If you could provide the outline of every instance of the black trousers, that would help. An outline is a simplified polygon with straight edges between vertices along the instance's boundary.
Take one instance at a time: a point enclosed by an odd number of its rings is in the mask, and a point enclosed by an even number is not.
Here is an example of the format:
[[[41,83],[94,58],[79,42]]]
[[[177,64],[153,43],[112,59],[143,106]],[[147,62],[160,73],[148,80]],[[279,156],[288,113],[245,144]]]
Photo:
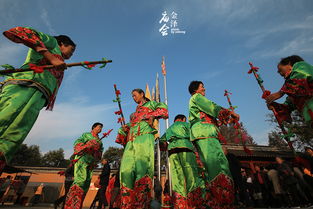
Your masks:
[[[58,200],[55,200],[54,204],[57,208],[62,202],[63,204],[62,209],[64,208],[64,206],[67,194],[68,193],[71,186],[73,182],[74,181],[67,181],[69,182],[65,182],[65,194],[57,199]]]
[[[101,207],[107,206],[108,206],[108,205],[105,194],[106,192],[107,185],[102,185],[100,189],[98,190],[97,194],[90,207],[90,208],[94,208],[95,205],[98,200],[98,207],[96,208],[101,209],[103,208]]]

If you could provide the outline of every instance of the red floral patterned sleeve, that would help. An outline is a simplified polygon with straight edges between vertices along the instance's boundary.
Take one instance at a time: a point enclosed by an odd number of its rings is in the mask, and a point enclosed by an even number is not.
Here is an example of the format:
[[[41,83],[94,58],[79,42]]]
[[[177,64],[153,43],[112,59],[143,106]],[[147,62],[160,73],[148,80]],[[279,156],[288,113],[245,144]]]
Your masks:
[[[228,124],[230,120],[230,117],[231,113],[228,109],[222,108],[221,109],[218,114],[218,120],[223,124]]]
[[[115,142],[122,145],[123,146],[125,146],[127,143],[127,136],[120,134],[118,134],[116,138]]]
[[[85,144],[83,143],[79,143],[75,145],[74,150],[75,154],[77,154],[92,153],[99,150],[100,149],[100,145],[96,139],[93,139],[89,141]]]
[[[308,82],[308,80],[306,79],[287,79],[284,84],[280,90],[282,92],[289,95],[296,96],[312,96],[313,94],[313,83]]]
[[[122,127],[120,128],[119,128],[117,137],[116,138],[115,142],[122,145],[122,146],[126,146],[127,142],[127,137],[129,129],[125,132]]]
[[[159,108],[149,114],[150,116],[154,116],[156,118],[160,118],[167,119],[168,117],[168,110],[165,108]]]
[[[37,51],[45,50],[47,48],[46,47],[36,32],[36,31],[33,30],[25,27],[16,27],[3,32],[3,33],[7,38],[16,43],[21,43],[35,50],[36,47]]]
[[[156,109],[148,114],[150,118],[152,116],[158,119],[163,118],[163,119],[167,119],[168,117],[168,111],[167,107],[168,108],[166,104],[161,102],[157,102],[153,101],[154,103],[152,104],[156,107],[153,108]]]

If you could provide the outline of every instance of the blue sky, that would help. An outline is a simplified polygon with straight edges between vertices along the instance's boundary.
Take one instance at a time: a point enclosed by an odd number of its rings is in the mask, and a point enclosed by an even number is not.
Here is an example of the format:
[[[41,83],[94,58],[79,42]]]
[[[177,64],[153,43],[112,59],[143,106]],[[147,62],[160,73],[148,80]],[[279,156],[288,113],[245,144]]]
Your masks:
[[[75,0],[62,1],[18,0],[1,0],[0,8],[1,31],[17,26],[29,26],[46,33],[54,35],[63,34],[69,35],[77,44],[77,49],[70,62],[98,60],[103,57],[114,60],[106,69],[96,69],[91,72],[77,66],[68,70],[58,96],[54,112],[42,111],[35,125],[25,142],[29,144],[38,144],[44,152],[62,147],[68,157],[71,153],[73,141],[84,132],[88,131],[93,122],[99,121],[104,123],[106,129],[115,128],[111,136],[104,141],[104,147],[117,146],[114,141],[118,125],[114,113],[117,109],[117,105],[111,101],[114,99],[113,83],[117,84],[122,93],[123,106],[126,117],[135,109],[136,104],[132,101],[130,93],[133,88],[144,88],[147,82],[151,88],[154,84],[156,73],[161,73],[160,65],[162,56],[166,59],[170,121],[179,113],[188,114],[188,85],[191,80],[202,80],[207,90],[207,97],[222,106],[227,106],[227,101],[223,94],[225,88],[232,92],[232,103],[238,107],[237,111],[248,131],[259,144],[267,144],[267,133],[273,128],[265,121],[268,111],[262,99],[260,90],[254,78],[247,74],[249,61],[260,67],[265,87],[273,92],[279,89],[284,80],[276,73],[276,66],[280,58],[294,54],[300,55],[309,63],[313,64],[313,2],[309,0],[222,0],[167,0],[154,1],[148,0],[126,1],[116,0],[112,1],[95,0],[91,1]],[[0,64],[22,65],[28,48],[9,41],[2,36],[0,40]],[[162,26],[159,22],[163,11],[178,13],[178,27],[187,32],[184,34],[173,34],[163,37],[158,30]]]

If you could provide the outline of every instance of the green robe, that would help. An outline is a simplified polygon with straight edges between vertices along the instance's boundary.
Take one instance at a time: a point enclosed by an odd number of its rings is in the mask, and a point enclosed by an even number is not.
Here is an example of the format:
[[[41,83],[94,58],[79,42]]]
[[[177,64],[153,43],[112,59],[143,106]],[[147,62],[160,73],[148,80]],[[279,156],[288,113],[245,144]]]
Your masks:
[[[120,171],[121,193],[121,200],[122,208],[149,208],[151,197],[152,180],[154,172],[154,135],[158,131],[146,122],[152,116],[158,119],[168,117],[167,105],[153,101],[149,101],[143,104],[139,104],[132,116],[129,130],[125,133],[123,141],[126,141],[126,144],[121,162]]]
[[[102,155],[103,147],[101,140],[96,136],[89,132],[85,133],[79,138],[75,141],[74,146],[75,157],[74,160],[75,164],[74,165],[74,181],[67,195],[65,206],[65,209],[78,209],[82,207],[83,201],[85,195],[88,191],[92,177],[93,169],[101,159]]]
[[[296,109],[303,115],[304,121],[310,124],[313,129],[313,70],[313,66],[303,61],[302,62],[298,62],[294,64],[291,72],[280,91],[288,95],[284,104],[289,108],[283,113],[291,114],[289,113]]]
[[[185,122],[181,122],[177,121],[168,128],[165,133],[160,139],[160,143],[164,143],[168,142],[168,150],[170,154],[169,158],[170,164],[172,182],[173,192],[173,199],[174,208],[180,209],[187,208],[194,208],[198,209],[203,207],[204,200],[202,196],[202,191],[204,187],[204,183],[199,175],[197,162],[196,161],[196,157],[194,153],[194,148],[190,140],[190,130],[189,123]]]
[[[47,104],[52,105],[59,85],[60,85],[63,77],[63,72],[51,70],[46,70],[42,73],[36,75],[33,71],[16,73],[5,76],[5,81],[0,93],[0,151],[3,155],[5,161],[9,162],[12,158],[14,154],[26,137],[34,124],[38,116],[41,109]],[[22,43],[27,46],[31,47],[28,52],[27,58],[21,68],[28,68],[30,63],[39,65],[50,64],[43,57],[43,56],[34,50],[35,46],[40,46],[47,49],[56,56],[63,60],[60,49],[55,38],[53,37],[29,28],[17,27],[4,32],[4,35],[11,40],[18,43]]]
[[[233,182],[231,176],[227,159],[223,152],[221,145],[218,139],[219,134],[217,118],[220,122],[230,116],[230,112],[198,93],[196,93],[190,98],[189,105],[189,119],[191,126],[191,139],[195,145],[205,169],[205,180],[207,191],[206,198],[208,201],[208,205],[212,208],[232,208],[233,206],[234,197]]]

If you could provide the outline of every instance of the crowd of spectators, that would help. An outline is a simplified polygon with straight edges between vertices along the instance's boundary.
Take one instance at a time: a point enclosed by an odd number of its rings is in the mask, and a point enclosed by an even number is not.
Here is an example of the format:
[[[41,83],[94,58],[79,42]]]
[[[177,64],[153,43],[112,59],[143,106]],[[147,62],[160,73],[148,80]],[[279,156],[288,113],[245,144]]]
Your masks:
[[[234,180],[236,195],[236,205],[243,207],[259,207],[264,208],[272,207],[270,208],[281,207],[308,207],[313,205],[313,152],[312,148],[306,147],[304,153],[297,154],[297,155],[294,159],[286,161],[280,157],[275,158],[275,163],[266,164],[262,166],[251,162],[249,166],[243,167],[235,155],[228,152],[226,148],[224,148],[224,152],[229,162],[230,169]]]

